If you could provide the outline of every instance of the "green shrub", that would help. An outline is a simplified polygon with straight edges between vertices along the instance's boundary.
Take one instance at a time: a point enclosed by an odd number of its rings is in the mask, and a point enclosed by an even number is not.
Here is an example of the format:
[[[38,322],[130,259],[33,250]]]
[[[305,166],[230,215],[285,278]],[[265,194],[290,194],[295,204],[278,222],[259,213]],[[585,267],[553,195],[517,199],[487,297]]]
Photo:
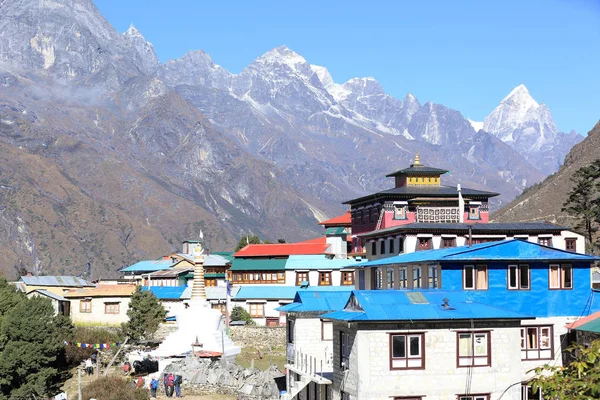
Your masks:
[[[148,400],[150,396],[149,390],[145,388],[140,389],[136,387],[122,378],[109,376],[107,377],[102,377],[85,386],[82,391],[82,399],[85,400],[95,399],[100,400]]]
[[[252,318],[248,312],[243,307],[239,306],[234,306],[230,314],[230,320],[233,321],[245,321],[247,325],[251,325],[255,323],[254,322]]]

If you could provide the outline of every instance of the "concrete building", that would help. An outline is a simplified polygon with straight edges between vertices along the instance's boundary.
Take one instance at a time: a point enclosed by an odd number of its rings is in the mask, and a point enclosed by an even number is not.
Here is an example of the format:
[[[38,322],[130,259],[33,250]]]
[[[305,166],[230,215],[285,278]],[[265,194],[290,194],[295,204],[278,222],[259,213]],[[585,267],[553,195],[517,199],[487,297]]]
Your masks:
[[[121,284],[119,285],[99,285],[94,288],[72,290],[66,293],[64,297],[70,301],[71,314],[71,318],[74,323],[116,326],[128,321],[127,310],[128,310],[131,297],[137,286]]]

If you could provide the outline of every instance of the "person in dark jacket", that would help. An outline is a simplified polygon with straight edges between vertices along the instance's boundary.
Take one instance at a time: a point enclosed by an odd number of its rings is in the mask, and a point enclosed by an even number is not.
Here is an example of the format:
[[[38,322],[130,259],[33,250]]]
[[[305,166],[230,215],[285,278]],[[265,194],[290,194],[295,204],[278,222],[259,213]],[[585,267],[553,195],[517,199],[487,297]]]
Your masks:
[[[182,376],[180,375],[176,375],[174,381],[175,396],[178,398],[182,397],[181,394],[181,388],[180,386],[182,382]]]

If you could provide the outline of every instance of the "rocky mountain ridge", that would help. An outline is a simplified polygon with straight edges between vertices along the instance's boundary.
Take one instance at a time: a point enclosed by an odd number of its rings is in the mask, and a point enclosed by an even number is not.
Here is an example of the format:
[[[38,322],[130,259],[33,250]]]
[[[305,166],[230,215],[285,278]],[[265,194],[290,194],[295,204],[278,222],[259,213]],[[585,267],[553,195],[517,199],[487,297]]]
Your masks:
[[[208,247],[214,250],[232,249],[237,237],[249,232],[271,239],[301,240],[321,234],[317,221],[344,211],[341,201],[392,185],[384,175],[409,164],[417,151],[425,163],[452,170],[444,182],[503,192],[502,204],[545,176],[511,147],[492,134],[482,131],[475,134],[469,122],[458,111],[433,103],[422,104],[411,94],[400,100],[388,95],[374,78],[358,78],[336,85],[326,68],[311,64],[284,45],[258,58],[236,75],[215,64],[207,53],[195,50],[178,59],[159,64],[154,48],[133,25],[121,35],[100,14],[91,0],[0,0],[0,144],[3,158],[0,167],[0,252],[4,257],[3,270],[11,274],[21,267],[39,272],[85,274],[90,263],[92,276],[108,276],[124,264],[178,250],[181,241],[205,232]]]

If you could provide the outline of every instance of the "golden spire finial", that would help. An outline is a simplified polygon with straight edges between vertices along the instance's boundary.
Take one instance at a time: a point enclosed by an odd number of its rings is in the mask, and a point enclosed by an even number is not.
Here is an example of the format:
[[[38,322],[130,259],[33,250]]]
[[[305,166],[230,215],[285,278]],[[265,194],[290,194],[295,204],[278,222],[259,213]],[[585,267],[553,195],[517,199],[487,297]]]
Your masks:
[[[419,158],[418,151],[415,156],[414,163],[413,165],[421,165],[421,163]]]

